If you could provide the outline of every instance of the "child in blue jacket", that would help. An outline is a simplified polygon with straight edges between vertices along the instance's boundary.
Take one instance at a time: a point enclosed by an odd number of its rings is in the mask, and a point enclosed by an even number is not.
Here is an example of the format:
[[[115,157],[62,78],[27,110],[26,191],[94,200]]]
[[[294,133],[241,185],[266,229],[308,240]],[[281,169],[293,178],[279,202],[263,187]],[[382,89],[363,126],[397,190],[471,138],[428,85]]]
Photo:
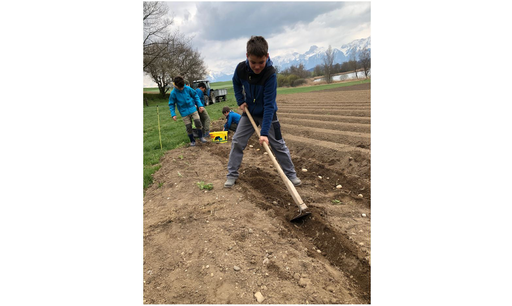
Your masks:
[[[234,91],[237,103],[243,112],[232,140],[232,144],[228,164],[228,173],[224,187],[229,188],[233,186],[239,175],[238,171],[243,158],[243,152],[254,129],[244,110],[248,108],[256,124],[261,126],[259,140],[260,146],[264,142],[270,146],[284,173],[295,186],[301,185],[301,181],[297,176],[289,151],[282,136],[279,122],[276,112],[278,110],[276,102],[277,88],[277,80],[276,71],[269,57],[267,41],[261,36],[252,36],[247,43],[246,50],[246,60],[239,63],[232,78]]]
[[[222,114],[226,117],[227,121],[225,125],[224,126],[224,131],[236,131],[237,126],[241,117],[241,115],[230,110],[231,109],[227,106],[222,109]]]
[[[209,137],[210,131],[210,117],[205,107],[203,111],[199,113],[200,119],[203,127],[202,131],[205,138]],[[196,92],[202,104],[206,107],[206,102],[204,97],[205,97],[206,86],[204,82],[202,82],[198,84],[198,88],[196,88]],[[199,108],[199,105],[196,106]]]
[[[172,118],[175,122],[177,119],[175,110],[177,105],[178,110],[180,113],[186,128],[187,133],[190,140],[190,146],[195,146],[195,141],[192,128],[192,120],[193,120],[196,128],[198,129],[200,141],[206,144],[207,140],[203,137],[201,121],[198,112],[204,112],[204,107],[196,93],[191,87],[185,85],[183,77],[178,76],[174,78],[174,85],[175,87],[172,91],[169,98],[169,106]],[[195,107],[197,103],[198,108]]]

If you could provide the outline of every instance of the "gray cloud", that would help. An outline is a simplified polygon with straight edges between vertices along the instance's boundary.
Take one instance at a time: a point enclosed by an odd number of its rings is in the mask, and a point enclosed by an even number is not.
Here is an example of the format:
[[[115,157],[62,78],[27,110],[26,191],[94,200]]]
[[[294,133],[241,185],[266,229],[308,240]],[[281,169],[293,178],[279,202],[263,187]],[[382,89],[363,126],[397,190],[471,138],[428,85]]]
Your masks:
[[[317,16],[342,7],[348,3],[344,2],[201,2],[196,4],[197,11],[195,24],[188,30],[198,33],[198,38],[212,40],[229,40],[254,35],[271,36],[299,23],[306,24],[314,20]]]
[[[370,37],[370,21],[371,5],[369,1],[364,2],[167,2],[170,9],[170,15],[175,17],[175,28],[188,37],[192,38],[191,42],[200,52],[210,70],[214,72],[232,72],[237,63],[245,58],[245,45],[248,38],[252,35],[263,35],[269,43],[269,50],[271,57],[296,52],[302,53],[306,51],[313,45],[324,47],[331,45],[338,48],[342,45],[356,39]]]

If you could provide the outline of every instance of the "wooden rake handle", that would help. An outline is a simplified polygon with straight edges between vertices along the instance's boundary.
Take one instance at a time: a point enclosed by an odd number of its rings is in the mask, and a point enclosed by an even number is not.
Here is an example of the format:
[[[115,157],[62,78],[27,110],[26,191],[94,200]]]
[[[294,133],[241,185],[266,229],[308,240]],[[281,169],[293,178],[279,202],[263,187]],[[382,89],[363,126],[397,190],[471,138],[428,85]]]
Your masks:
[[[299,208],[300,213],[307,208],[297,191],[295,187],[291,181],[287,178],[281,167],[266,142],[263,142],[263,146],[271,159],[285,185],[296,204]],[[261,133],[247,107],[245,107],[245,111],[255,130],[260,137]]]

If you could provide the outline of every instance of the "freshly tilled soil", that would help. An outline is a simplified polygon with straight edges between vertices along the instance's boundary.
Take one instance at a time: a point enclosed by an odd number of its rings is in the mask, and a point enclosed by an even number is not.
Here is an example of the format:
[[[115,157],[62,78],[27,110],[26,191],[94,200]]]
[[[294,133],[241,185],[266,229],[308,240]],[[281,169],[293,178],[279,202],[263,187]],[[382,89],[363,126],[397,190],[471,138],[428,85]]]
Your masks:
[[[239,178],[232,189],[223,188],[231,142],[223,144],[208,143],[169,151],[161,160],[162,167],[154,176],[154,183],[146,192],[144,199],[144,304],[257,304],[256,293],[262,304],[339,304],[371,304],[371,259],[370,84],[362,84],[324,91],[278,96],[278,113],[284,138],[288,146],[299,177],[304,183],[296,189],[313,214],[297,222],[288,221],[299,212],[297,207],[270,160],[254,134],[245,150]],[[213,190],[200,190],[198,182],[213,183]],[[221,130],[224,121],[214,121],[211,131]]]

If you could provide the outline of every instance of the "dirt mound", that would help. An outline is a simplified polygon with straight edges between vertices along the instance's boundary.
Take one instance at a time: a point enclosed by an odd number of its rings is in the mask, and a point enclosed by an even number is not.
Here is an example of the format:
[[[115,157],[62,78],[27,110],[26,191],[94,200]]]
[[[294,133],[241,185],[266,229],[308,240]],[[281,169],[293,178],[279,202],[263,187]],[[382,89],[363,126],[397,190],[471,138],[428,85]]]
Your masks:
[[[161,161],[162,167],[154,176],[154,184],[147,190],[144,202],[144,302],[151,304],[215,304],[220,303],[257,304],[255,294],[259,292],[268,304],[340,303],[349,304],[370,303],[370,272],[371,268],[370,229],[371,214],[370,171],[370,85],[364,84],[328,91],[280,96],[277,101],[284,138],[290,150],[299,177],[304,183],[296,189],[313,214],[300,223],[290,223],[288,219],[297,214],[297,207],[254,134],[245,151],[239,178],[232,189],[223,189],[231,141],[225,144],[210,143],[169,151]],[[213,190],[200,190],[200,182],[213,184]],[[221,130],[223,121],[213,122],[213,130]]]

